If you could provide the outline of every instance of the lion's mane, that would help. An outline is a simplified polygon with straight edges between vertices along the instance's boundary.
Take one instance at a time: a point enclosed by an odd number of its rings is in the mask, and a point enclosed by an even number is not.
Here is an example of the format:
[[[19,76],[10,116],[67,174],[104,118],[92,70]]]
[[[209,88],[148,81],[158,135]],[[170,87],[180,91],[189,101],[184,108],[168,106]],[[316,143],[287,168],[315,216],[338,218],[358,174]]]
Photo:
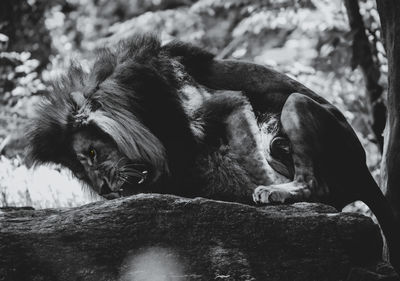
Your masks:
[[[120,151],[133,160],[140,158],[150,164],[154,170],[162,174],[172,173],[178,178],[194,153],[196,140],[190,128],[190,121],[184,111],[178,91],[184,78],[176,74],[176,67],[170,58],[172,56],[179,57],[181,51],[189,59],[188,48],[181,48],[180,43],[171,43],[163,47],[155,36],[141,35],[127,41],[123,42],[112,48],[105,48],[98,51],[97,59],[88,75],[77,63],[72,63],[67,73],[54,81],[51,90],[39,106],[36,117],[31,124],[28,135],[30,141],[29,158],[31,163],[58,163],[68,167],[76,174],[82,169],[71,148],[71,137],[74,132],[86,126],[94,126],[112,138]],[[198,53],[192,56],[204,61],[212,59],[212,54],[206,53],[199,55]]]

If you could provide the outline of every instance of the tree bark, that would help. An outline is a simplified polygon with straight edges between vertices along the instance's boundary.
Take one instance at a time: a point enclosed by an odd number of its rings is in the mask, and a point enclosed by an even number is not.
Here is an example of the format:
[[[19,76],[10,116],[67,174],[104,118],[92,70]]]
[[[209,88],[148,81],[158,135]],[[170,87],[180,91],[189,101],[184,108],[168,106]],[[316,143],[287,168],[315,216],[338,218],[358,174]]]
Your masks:
[[[35,211],[27,210],[0,213],[0,281],[58,281],[91,280],[95,281],[162,280],[372,280],[400,280],[389,265],[381,262],[381,251],[382,243],[378,227],[368,218],[359,214],[338,213],[331,207],[319,204],[301,203],[290,205],[259,207],[202,199],[187,199],[169,195],[142,194],[136,196],[94,203],[77,208],[59,210],[51,209]]]
[[[344,0],[351,30],[353,34],[352,51],[353,51],[352,58],[352,67],[355,68],[358,66],[361,68],[366,86],[366,92],[369,103],[369,108],[371,123],[371,128],[375,136],[376,142],[381,152],[383,151],[383,136],[382,136],[385,125],[386,117],[386,107],[383,98],[382,99],[383,87],[378,82],[381,74],[377,60],[374,56],[367,36],[365,30],[365,26],[359,10],[359,5],[358,0]]]
[[[400,164],[400,77],[400,1],[396,0],[377,0],[377,6],[380,17],[384,43],[386,50],[388,62],[388,92],[387,103],[388,113],[384,136],[384,148],[382,162],[381,166],[382,188],[395,213],[399,228],[400,226],[400,174],[399,170]]]

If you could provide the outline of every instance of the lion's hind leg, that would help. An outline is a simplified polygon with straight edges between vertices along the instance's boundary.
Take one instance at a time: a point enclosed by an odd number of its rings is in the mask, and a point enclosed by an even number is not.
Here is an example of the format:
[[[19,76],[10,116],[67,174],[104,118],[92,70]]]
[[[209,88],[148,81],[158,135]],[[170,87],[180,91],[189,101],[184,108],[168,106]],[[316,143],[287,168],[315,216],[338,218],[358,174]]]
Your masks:
[[[291,145],[294,170],[294,177],[292,182],[258,187],[253,194],[253,200],[258,203],[280,203],[302,201],[320,201],[329,196],[329,191],[327,186],[323,180],[317,176],[317,170],[316,163],[321,163],[321,159],[327,146],[326,140],[323,134],[330,128],[326,128],[329,124],[338,122],[334,115],[310,98],[301,94],[293,93],[287,100],[282,110],[281,117],[282,128],[286,134],[290,141]],[[329,161],[326,158],[322,161]]]

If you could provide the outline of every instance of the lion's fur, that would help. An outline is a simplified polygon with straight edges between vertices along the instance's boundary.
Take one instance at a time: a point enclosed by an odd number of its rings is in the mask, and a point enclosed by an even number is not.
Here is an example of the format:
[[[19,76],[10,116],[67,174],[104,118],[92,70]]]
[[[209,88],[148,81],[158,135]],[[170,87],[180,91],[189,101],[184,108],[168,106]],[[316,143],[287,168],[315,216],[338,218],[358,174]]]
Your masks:
[[[236,102],[246,102],[244,96],[233,102],[220,103],[219,108],[209,110],[209,117],[213,111],[217,116],[208,121],[201,107],[205,99],[209,98],[208,90],[196,84],[187,73],[191,64],[196,64],[200,67],[207,60],[214,58],[208,52],[200,53],[199,48],[191,49],[176,41],[162,47],[157,37],[147,35],[134,37],[131,41],[122,42],[112,49],[101,49],[90,73],[85,73],[78,64],[72,63],[66,75],[62,76],[53,83],[53,90],[45,98],[38,110],[38,116],[32,123],[29,135],[31,160],[35,163],[43,163],[52,162],[61,164],[69,168],[76,174],[81,173],[83,169],[71,146],[72,135],[83,128],[94,126],[112,138],[119,150],[130,159],[134,161],[139,159],[151,165],[153,171],[158,174],[153,177],[169,178],[169,186],[179,190],[184,185],[201,185],[210,170],[219,170],[209,182],[213,189],[225,186],[226,190],[235,185],[241,194],[240,188],[249,184],[248,173],[239,166],[232,152],[226,153],[226,147],[219,152],[220,141],[224,138],[224,124],[221,120],[237,107]],[[212,165],[197,169],[199,164],[215,159]],[[246,196],[251,200],[251,190],[246,187]],[[171,191],[178,193],[200,195],[187,190],[183,192]],[[234,195],[228,195],[229,191],[223,191],[225,195],[235,201]],[[174,57],[185,60],[186,68]],[[238,176],[230,178],[229,174]]]

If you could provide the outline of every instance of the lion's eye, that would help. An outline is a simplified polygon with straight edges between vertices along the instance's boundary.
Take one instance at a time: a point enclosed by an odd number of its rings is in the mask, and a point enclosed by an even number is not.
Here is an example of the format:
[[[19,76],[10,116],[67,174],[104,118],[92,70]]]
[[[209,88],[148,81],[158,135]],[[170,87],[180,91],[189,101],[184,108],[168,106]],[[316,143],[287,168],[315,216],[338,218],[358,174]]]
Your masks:
[[[91,160],[93,161],[95,159],[96,155],[96,150],[92,147],[90,147],[88,151],[88,154]]]

